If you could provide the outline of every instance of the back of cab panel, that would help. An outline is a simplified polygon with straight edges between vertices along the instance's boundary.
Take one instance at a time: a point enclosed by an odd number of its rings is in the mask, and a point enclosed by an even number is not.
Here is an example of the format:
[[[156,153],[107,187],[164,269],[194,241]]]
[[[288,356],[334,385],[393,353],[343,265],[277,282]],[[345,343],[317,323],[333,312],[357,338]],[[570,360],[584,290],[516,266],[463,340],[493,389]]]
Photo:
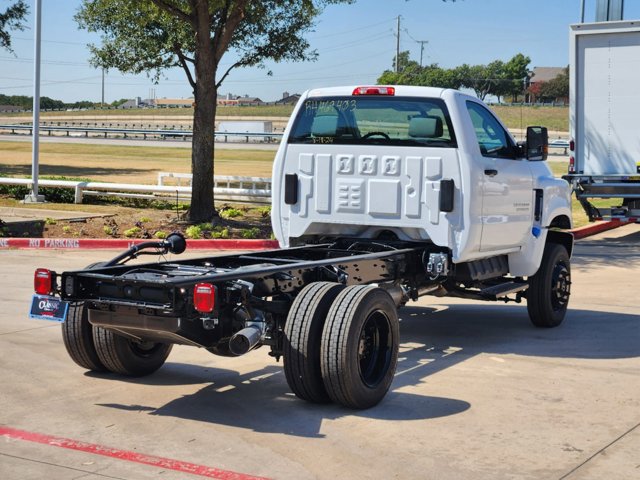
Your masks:
[[[358,93],[353,86],[306,92],[301,98],[288,125],[274,163],[273,175],[274,181],[272,221],[275,234],[282,247],[286,247],[302,237],[351,236],[374,238],[383,231],[392,231],[402,239],[429,240],[446,247],[449,242],[449,223],[461,223],[461,176],[456,139],[447,107],[441,97],[442,89],[406,87],[369,87],[373,92]],[[440,204],[443,181],[455,186],[449,206]]]

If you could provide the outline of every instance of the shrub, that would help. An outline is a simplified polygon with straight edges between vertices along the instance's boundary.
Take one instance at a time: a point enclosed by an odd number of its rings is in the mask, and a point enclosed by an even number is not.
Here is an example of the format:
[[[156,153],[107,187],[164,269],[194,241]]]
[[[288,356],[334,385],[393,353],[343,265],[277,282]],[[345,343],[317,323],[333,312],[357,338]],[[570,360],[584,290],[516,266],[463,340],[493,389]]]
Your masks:
[[[48,225],[56,225],[57,223],[57,221],[55,219],[51,218],[46,218],[45,220],[45,224]]]
[[[157,231],[156,233],[155,231],[154,237],[158,239],[166,239],[167,237],[167,233],[163,231]]]
[[[255,227],[248,229],[242,229],[241,234],[242,238],[247,239],[254,239],[259,237],[261,232],[259,228]]]
[[[104,225],[103,230],[106,235],[110,235],[110,236],[114,234],[112,227]]]
[[[270,205],[268,206],[263,206],[256,209],[257,212],[264,218],[270,217],[271,213],[271,207]]]
[[[230,237],[228,228],[224,228],[218,227],[211,234],[212,238],[215,239],[226,239]]]
[[[71,232],[72,230],[73,229],[69,226],[63,226],[62,229],[63,233],[67,234]]]
[[[141,233],[142,229],[139,227],[133,227],[129,229],[124,231],[123,234],[125,237],[130,238],[135,236]]]
[[[198,228],[203,232],[210,232],[215,229],[211,223],[202,223],[198,225]]]
[[[233,208],[226,208],[228,209],[224,209],[219,212],[220,217],[224,219],[234,218],[243,216],[243,212],[241,210]]]
[[[193,225],[186,228],[185,233],[186,237],[192,239],[198,239],[202,238],[202,229],[199,227],[201,226]]]
[[[151,218],[147,217],[141,217],[139,221],[141,222],[139,223],[147,223],[151,221]]]

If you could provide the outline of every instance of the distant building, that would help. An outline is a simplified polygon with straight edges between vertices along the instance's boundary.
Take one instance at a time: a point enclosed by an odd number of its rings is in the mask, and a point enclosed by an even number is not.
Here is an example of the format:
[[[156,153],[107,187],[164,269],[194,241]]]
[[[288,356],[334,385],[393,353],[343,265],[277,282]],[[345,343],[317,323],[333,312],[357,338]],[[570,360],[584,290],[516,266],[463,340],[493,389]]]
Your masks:
[[[529,83],[530,85],[534,84],[538,82],[545,82],[551,80],[564,73],[566,67],[535,67],[531,73],[529,77]]]
[[[538,100],[535,94],[531,93],[536,91],[536,84],[541,84],[547,82],[556,78],[556,77],[565,73],[566,67],[535,67],[530,73],[527,82],[527,92],[528,90],[526,101],[529,103],[534,103]],[[566,98],[557,98],[556,102],[566,103],[569,100]]]
[[[195,101],[193,98],[183,99],[155,98],[155,106],[158,108],[190,108],[194,106]]]
[[[301,96],[300,94],[289,94],[289,92],[283,92],[283,97],[275,102],[276,105],[292,105],[297,103]]]
[[[260,98],[256,97],[249,97],[248,95],[242,96],[236,96],[232,94],[228,93],[228,94],[217,97],[217,106],[248,106],[263,105],[265,104]]]

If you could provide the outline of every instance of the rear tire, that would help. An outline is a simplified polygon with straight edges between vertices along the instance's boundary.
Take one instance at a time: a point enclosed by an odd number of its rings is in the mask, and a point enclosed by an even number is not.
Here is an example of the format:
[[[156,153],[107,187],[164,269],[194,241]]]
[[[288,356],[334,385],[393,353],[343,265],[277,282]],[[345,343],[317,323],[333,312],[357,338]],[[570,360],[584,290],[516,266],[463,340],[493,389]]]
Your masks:
[[[92,371],[103,372],[108,370],[98,356],[93,338],[93,327],[88,320],[88,312],[83,302],[75,302],[69,304],[66,321],[62,324],[62,335],[64,344],[68,354],[75,363],[84,368]]]
[[[561,324],[567,311],[570,294],[571,277],[570,272],[570,259],[566,248],[561,244],[548,243],[545,247],[540,267],[537,273],[529,278],[529,288],[527,292],[527,308],[531,322],[537,327],[550,328],[555,327]]]
[[[379,403],[386,394],[393,380],[397,363],[399,343],[399,325],[396,305],[389,294],[382,289],[372,286],[358,285],[345,288],[334,301],[324,328],[321,349],[321,368],[325,387],[329,396],[334,402],[350,408],[361,409],[369,408]]]
[[[333,302],[344,286],[340,284],[327,282],[316,282],[305,287],[296,297],[289,312],[284,329],[284,344],[283,355],[285,375],[290,388],[296,396],[304,400],[315,403],[327,403],[331,400],[325,388],[321,373],[320,358],[320,347],[325,320]]]
[[[111,371],[122,375],[138,377],[148,375],[159,369],[164,363],[172,348],[172,344],[145,342],[137,342],[100,327],[94,327],[93,336],[98,356],[103,364]]]

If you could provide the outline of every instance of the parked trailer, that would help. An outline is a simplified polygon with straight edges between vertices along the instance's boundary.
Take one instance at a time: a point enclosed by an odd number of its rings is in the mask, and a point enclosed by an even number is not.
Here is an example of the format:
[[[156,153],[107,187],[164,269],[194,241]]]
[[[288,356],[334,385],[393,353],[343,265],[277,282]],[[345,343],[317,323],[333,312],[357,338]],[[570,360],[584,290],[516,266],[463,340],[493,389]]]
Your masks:
[[[638,85],[638,74],[640,70],[640,20],[571,25],[570,39],[570,107],[571,153],[569,173],[565,178],[572,182],[576,196],[591,220],[618,218],[629,221],[638,221],[640,217],[640,122],[637,115],[640,110],[640,89]],[[609,199],[620,199],[620,203],[604,208],[593,204],[591,200],[600,198]]]

